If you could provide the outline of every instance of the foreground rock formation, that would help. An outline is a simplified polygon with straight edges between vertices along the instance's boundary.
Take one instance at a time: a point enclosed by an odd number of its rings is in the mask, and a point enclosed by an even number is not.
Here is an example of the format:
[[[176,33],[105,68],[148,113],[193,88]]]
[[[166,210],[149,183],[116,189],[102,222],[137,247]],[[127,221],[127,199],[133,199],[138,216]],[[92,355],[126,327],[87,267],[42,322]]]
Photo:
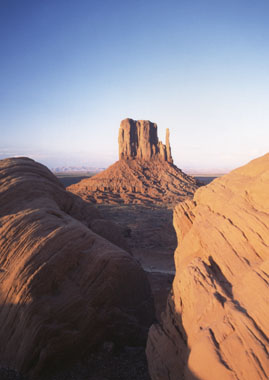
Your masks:
[[[100,229],[100,217],[94,209],[75,195],[66,192],[58,180],[47,168],[27,158],[0,160],[0,305],[0,365],[11,367],[37,378],[39,373],[51,366],[82,354],[107,341],[120,345],[144,344],[148,328],[154,317],[153,303],[150,288],[145,274],[138,263],[125,251],[93,232],[90,228]]]
[[[201,379],[205,380],[226,379],[248,380],[265,379],[269,378],[269,197],[269,153],[217,180],[196,192],[193,200],[178,204],[174,212],[174,224],[178,238],[178,247],[175,253],[176,273],[173,286],[161,324],[156,324],[151,327],[147,346],[147,354],[151,376],[153,380]]]
[[[85,179],[76,184],[69,186],[68,190],[80,196],[84,199],[88,201],[100,203],[130,203],[153,204],[174,203],[192,197],[199,185],[195,179],[187,175],[174,165],[173,162],[169,138],[169,130],[166,131],[166,145],[158,140],[157,129],[157,125],[149,121],[126,119],[121,122],[118,141],[119,145],[119,160],[104,171],[88,179]]]

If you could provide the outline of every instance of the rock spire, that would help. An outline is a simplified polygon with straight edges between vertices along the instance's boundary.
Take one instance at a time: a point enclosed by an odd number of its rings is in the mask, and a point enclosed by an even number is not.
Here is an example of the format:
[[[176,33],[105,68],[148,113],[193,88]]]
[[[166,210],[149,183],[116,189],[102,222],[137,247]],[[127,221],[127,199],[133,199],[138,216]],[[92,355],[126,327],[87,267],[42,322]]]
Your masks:
[[[166,130],[166,147],[167,157],[167,161],[173,163],[172,155],[171,154],[170,137],[170,132],[168,128]]]

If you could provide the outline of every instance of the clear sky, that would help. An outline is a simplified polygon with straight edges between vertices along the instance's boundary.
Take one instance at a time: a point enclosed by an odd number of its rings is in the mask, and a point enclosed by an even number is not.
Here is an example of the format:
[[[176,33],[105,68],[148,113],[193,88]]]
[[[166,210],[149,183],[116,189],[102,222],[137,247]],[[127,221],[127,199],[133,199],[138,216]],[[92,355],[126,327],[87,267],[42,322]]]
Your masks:
[[[18,155],[27,155],[51,167],[83,165],[105,167],[117,159],[117,137],[120,121],[125,118],[148,119],[158,124],[159,138],[164,142],[165,128],[170,128],[171,145],[175,163],[182,169],[227,171],[269,151],[269,0],[263,0],[82,0],[0,0],[0,158]]]

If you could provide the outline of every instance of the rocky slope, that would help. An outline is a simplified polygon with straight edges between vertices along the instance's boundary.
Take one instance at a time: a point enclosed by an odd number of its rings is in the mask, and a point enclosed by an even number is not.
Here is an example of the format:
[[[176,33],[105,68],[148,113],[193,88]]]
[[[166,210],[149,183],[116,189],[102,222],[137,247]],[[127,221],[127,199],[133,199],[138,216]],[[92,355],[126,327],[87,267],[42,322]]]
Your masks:
[[[157,131],[157,125],[148,121],[135,121],[131,119],[126,119],[121,122],[119,133],[119,160],[104,171],[90,178],[83,180],[76,184],[69,186],[68,190],[82,197],[83,199],[98,203],[128,203],[153,204],[174,203],[192,197],[199,184],[194,178],[187,175],[173,164],[169,139],[169,129],[166,133],[166,146],[158,140]]]
[[[178,238],[178,247],[175,253],[176,274],[173,286],[161,324],[156,324],[151,327],[147,346],[147,354],[151,376],[153,380],[201,379],[205,380],[222,379],[252,380],[269,378],[269,199],[269,153],[217,180],[196,192],[193,200],[178,204],[174,212],[174,224]]]
[[[148,327],[154,318],[152,295],[145,274],[139,264],[127,252],[95,233],[90,228],[102,230],[100,215],[91,206],[72,194],[66,192],[58,180],[47,168],[27,158],[0,160],[0,306],[0,365],[14,368],[35,378],[45,369],[80,355],[107,341],[119,346],[141,344],[145,341]]]
[[[98,203],[106,203],[115,204],[119,203],[150,204],[174,203],[181,200],[192,197],[197,188],[197,184],[194,178],[188,176],[179,169],[165,161],[161,162],[157,160],[147,161],[137,160],[121,160],[117,162],[104,171],[88,179],[85,179],[67,188],[70,191],[78,195],[85,200]]]

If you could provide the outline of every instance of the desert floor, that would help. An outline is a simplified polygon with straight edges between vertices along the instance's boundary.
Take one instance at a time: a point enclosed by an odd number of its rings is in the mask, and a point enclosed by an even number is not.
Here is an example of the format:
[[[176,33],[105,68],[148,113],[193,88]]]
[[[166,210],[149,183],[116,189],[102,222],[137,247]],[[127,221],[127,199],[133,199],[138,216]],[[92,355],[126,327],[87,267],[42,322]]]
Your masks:
[[[141,264],[143,268],[147,273],[151,285],[156,307],[156,317],[159,318],[166,305],[166,299],[171,287],[175,272],[174,259],[174,251],[177,245],[177,240],[172,221],[173,217],[173,210],[171,206],[165,207],[147,207],[139,205],[123,205],[119,206],[111,205],[99,205],[98,208],[103,217],[116,223],[121,227],[129,232],[126,238],[132,254]]]

